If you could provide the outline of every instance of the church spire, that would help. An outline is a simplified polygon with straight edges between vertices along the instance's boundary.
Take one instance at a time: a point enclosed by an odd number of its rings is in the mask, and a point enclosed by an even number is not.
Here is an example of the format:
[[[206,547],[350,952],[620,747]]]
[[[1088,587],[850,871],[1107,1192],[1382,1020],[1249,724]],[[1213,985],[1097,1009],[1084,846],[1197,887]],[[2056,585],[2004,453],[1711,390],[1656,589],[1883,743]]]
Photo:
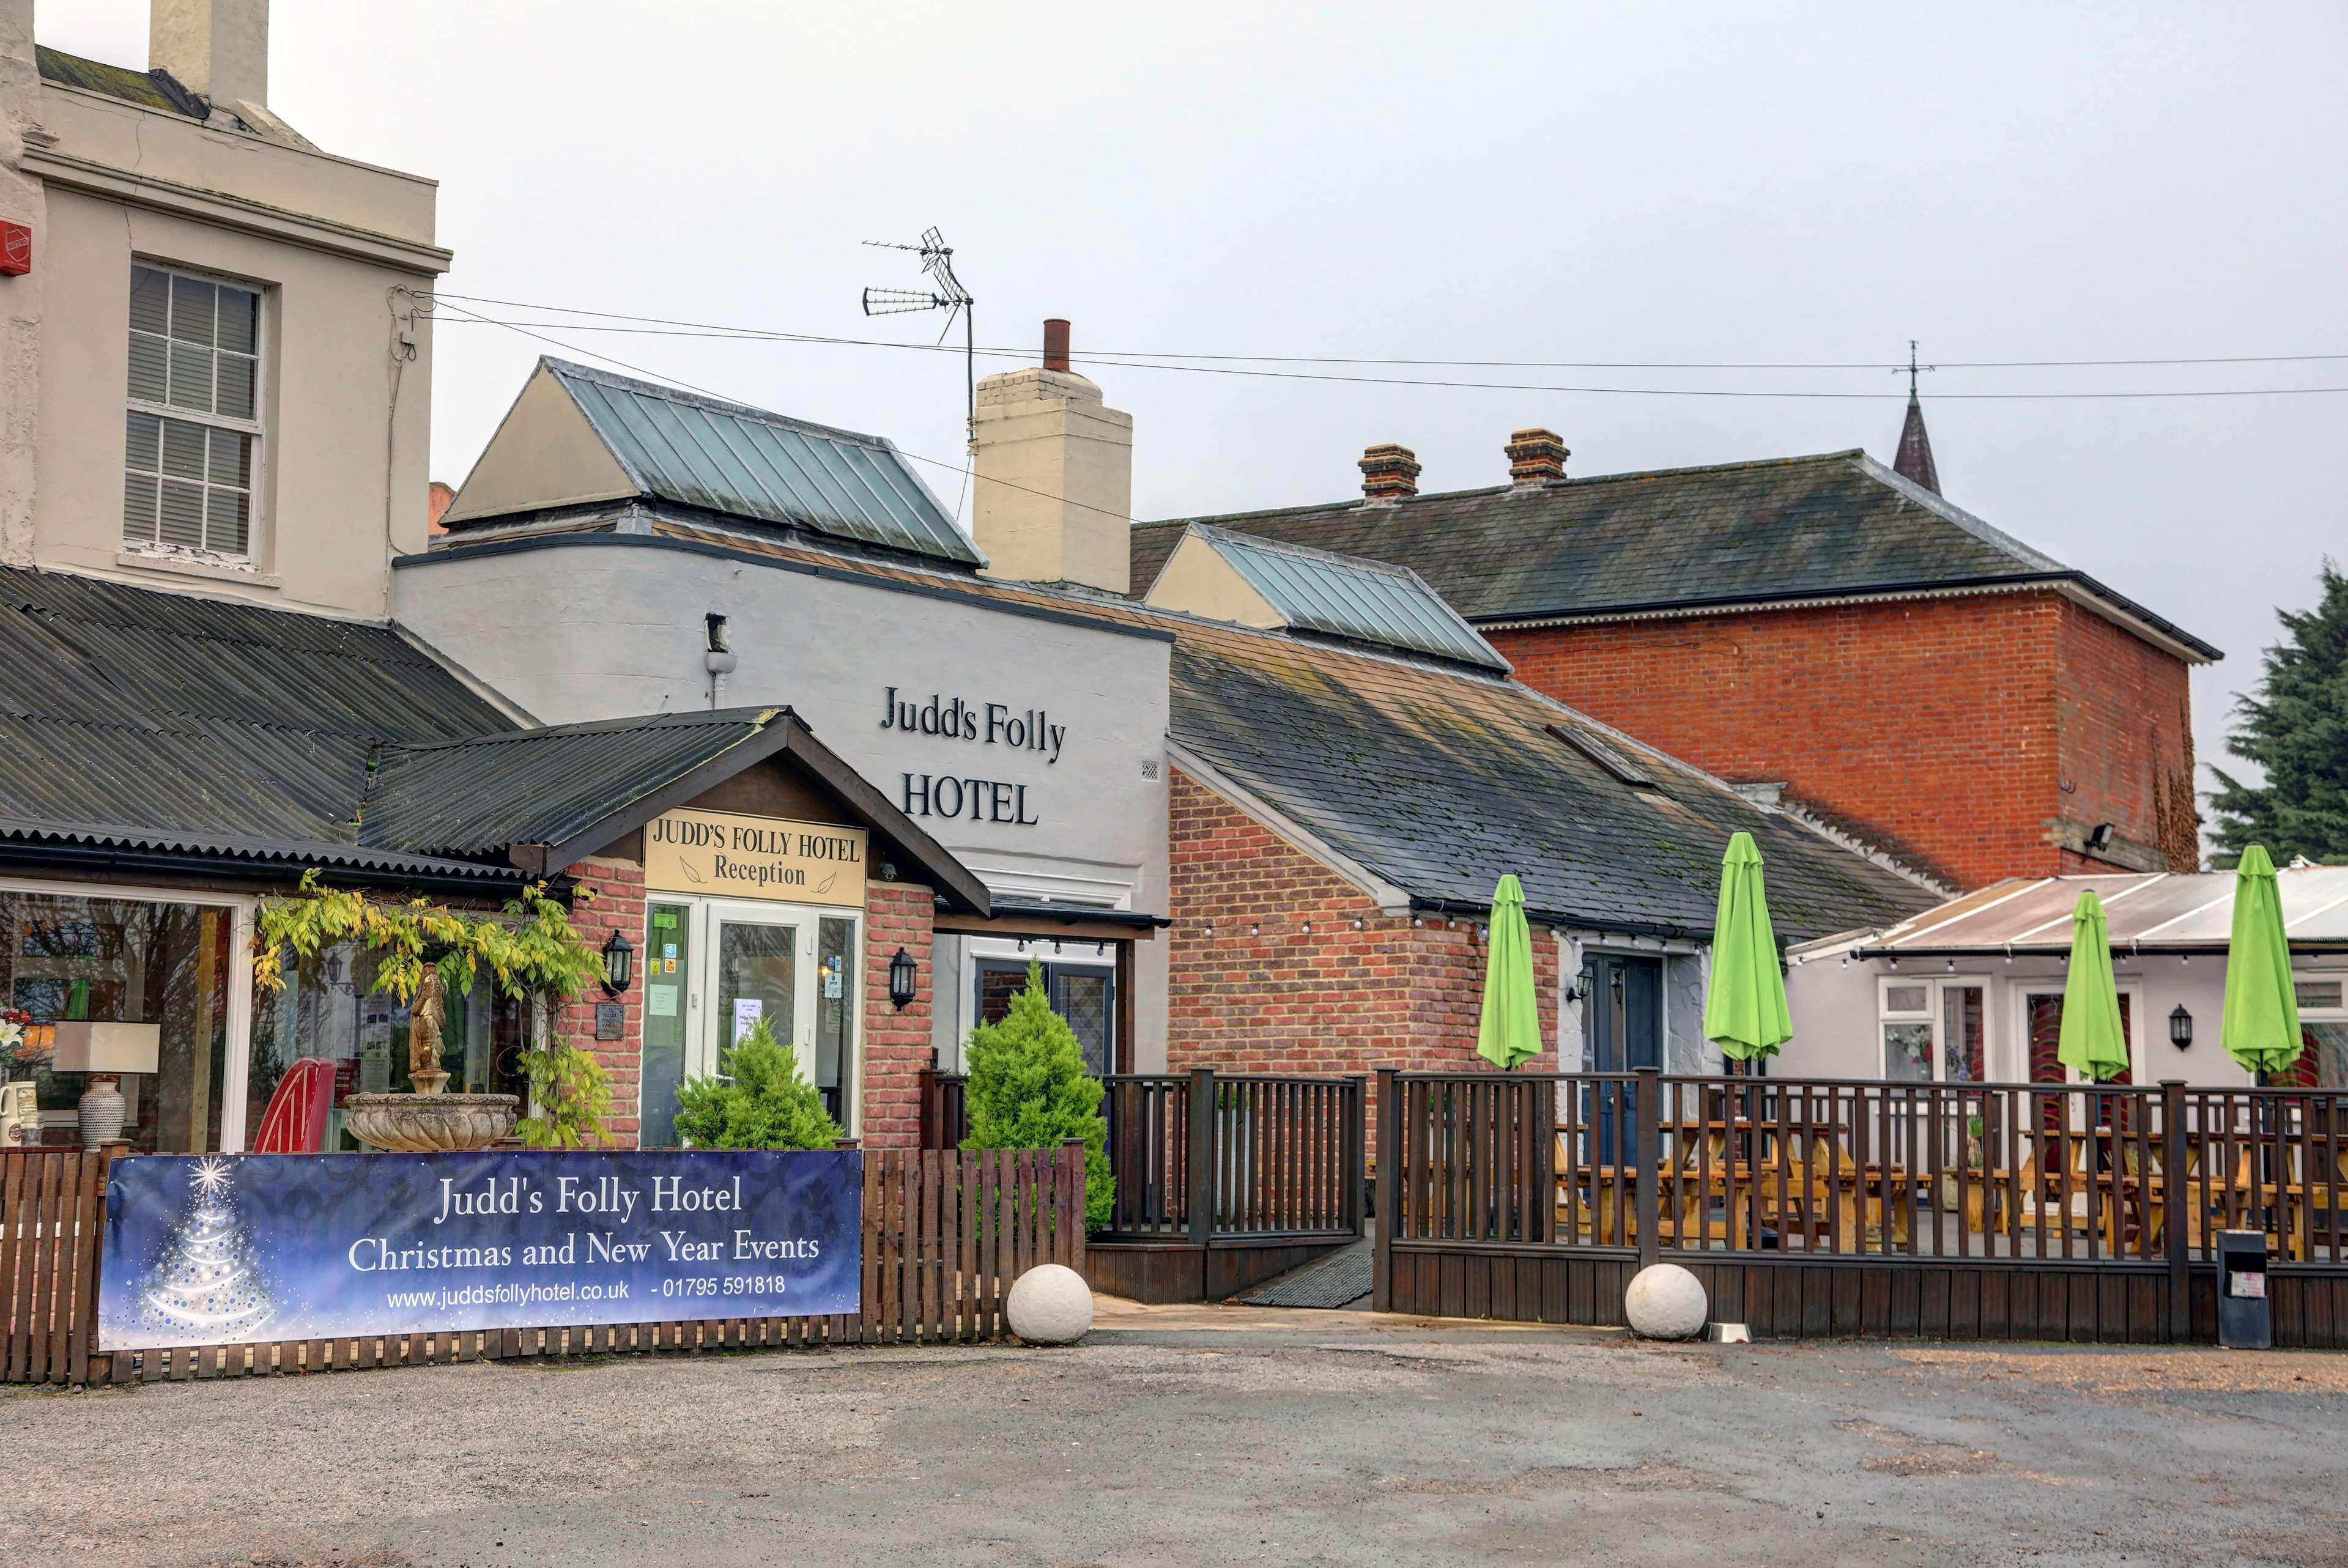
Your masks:
[[[1921,368],[1916,360],[1917,340],[1910,340],[1910,363],[1907,368],[1910,379],[1910,400],[1893,468],[1897,473],[1933,493],[1941,492],[1918,395],[1918,373]]]

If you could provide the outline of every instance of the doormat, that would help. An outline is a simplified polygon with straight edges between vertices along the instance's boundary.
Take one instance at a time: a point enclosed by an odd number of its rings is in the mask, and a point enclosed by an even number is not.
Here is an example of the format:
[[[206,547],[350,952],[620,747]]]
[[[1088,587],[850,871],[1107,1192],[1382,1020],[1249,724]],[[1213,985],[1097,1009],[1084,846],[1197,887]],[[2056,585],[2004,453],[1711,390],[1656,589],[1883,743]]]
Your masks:
[[[1242,1305],[1311,1309],[1336,1309],[1367,1297],[1372,1289],[1373,1262],[1371,1243],[1365,1239],[1292,1271],[1239,1298]]]

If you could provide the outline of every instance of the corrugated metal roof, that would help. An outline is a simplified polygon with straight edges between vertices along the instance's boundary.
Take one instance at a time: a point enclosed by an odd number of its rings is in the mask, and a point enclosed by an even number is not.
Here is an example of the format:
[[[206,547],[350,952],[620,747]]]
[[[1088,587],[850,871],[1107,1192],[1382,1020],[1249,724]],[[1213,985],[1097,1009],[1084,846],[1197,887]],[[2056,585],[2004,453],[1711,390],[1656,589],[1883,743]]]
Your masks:
[[[984,885],[778,707],[664,715],[527,729],[389,626],[350,623],[57,573],[0,568],[0,841],[46,848],[130,850],[203,861],[326,866],[413,877],[516,880],[506,851],[525,843],[592,853],[595,830],[711,763],[719,777],[790,747],[797,758],[895,841],[945,897],[984,913]]]
[[[45,823],[55,842],[107,842],[152,849],[219,844],[224,853],[319,859],[339,841],[343,856],[357,854],[350,824],[366,781],[368,755],[386,740],[428,742],[512,727],[507,716],[392,629],[52,573],[0,568],[0,816],[22,837]]]
[[[431,746],[387,746],[380,754],[357,836],[363,844],[430,854],[464,855],[499,851],[515,842],[561,843],[613,816],[631,803],[755,738],[791,710],[769,707],[693,712],[523,730]]]
[[[2001,882],[1934,908],[1888,930],[1837,944],[1891,953],[2065,952],[2069,949],[2071,916],[2082,890],[2094,889],[2105,905],[2109,937],[2115,948],[2223,950],[2230,942],[2236,881],[2232,872],[2068,876]],[[2288,940],[2295,945],[2348,947],[2348,867],[2292,865],[2277,872]]]
[[[799,526],[867,544],[974,565],[983,561],[895,448],[883,438],[821,427],[551,358],[543,361],[644,495],[736,516]]]
[[[1293,629],[1454,661],[1505,675],[1510,666],[1468,623],[1409,569],[1244,535],[1196,524],[1189,531],[1237,571]]]

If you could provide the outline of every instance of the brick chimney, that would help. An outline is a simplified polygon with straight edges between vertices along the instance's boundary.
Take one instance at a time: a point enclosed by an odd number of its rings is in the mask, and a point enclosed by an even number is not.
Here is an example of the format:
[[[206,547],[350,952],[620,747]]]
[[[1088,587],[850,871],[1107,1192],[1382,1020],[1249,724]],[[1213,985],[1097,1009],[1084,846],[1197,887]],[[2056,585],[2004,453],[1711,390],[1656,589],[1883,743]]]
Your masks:
[[[1081,585],[1123,594],[1129,584],[1132,419],[1128,414],[1106,407],[1100,387],[1068,369],[1069,323],[1056,318],[1045,324],[1044,366],[984,377],[975,389],[973,540],[988,559],[986,575],[1019,581]]]
[[[1363,488],[1366,505],[1389,505],[1417,495],[1416,479],[1422,469],[1411,449],[1397,444],[1388,443],[1367,447],[1359,465],[1364,476]]]
[[[269,0],[150,0],[149,57],[151,68],[166,71],[192,92],[232,111],[239,103],[267,104]]]
[[[1544,428],[1535,428],[1515,430],[1504,449],[1510,461],[1510,480],[1515,490],[1531,490],[1565,479],[1565,463],[1570,453],[1555,432]]]

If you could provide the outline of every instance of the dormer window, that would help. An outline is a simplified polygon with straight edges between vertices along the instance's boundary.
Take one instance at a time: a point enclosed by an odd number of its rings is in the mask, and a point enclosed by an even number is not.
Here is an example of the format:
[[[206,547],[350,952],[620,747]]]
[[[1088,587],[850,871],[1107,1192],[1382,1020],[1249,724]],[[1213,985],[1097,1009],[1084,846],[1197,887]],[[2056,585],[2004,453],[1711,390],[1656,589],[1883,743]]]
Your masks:
[[[130,279],[124,523],[125,542],[131,548],[250,558],[263,438],[260,377],[261,294],[248,286],[147,264],[133,264]]]

